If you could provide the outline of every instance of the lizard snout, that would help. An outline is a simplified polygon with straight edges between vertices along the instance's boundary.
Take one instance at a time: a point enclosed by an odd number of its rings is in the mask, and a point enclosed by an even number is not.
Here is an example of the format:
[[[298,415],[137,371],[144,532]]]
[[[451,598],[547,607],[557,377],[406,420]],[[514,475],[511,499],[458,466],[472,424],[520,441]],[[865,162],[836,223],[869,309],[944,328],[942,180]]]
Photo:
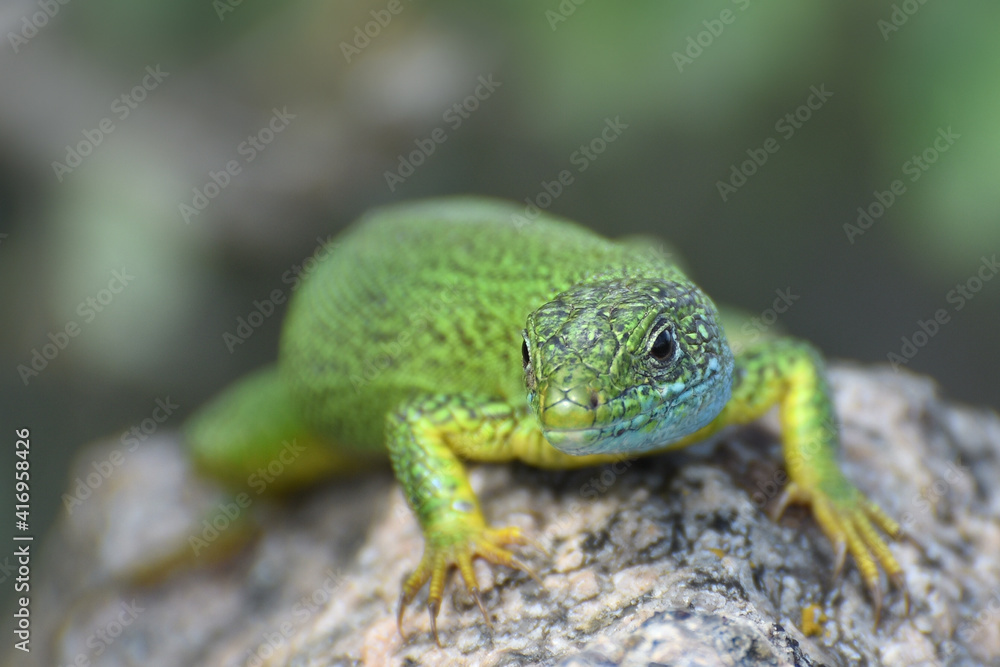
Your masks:
[[[598,389],[583,384],[569,389],[556,386],[550,386],[540,394],[539,416],[544,428],[551,429],[569,429],[588,428],[595,424],[597,409],[607,401]]]

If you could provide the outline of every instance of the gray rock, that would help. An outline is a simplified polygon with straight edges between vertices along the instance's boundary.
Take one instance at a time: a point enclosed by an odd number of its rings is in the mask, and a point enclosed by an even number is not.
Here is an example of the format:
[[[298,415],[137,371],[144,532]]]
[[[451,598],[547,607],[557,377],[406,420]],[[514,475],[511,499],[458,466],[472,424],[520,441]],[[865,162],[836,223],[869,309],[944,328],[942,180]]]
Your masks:
[[[524,573],[476,563],[495,630],[489,630],[473,601],[452,577],[438,622],[444,649],[434,646],[425,609],[416,605],[404,617],[405,642],[396,631],[395,607],[402,579],[419,559],[423,541],[388,470],[329,484],[280,504],[249,490],[249,504],[230,522],[214,511],[229,500],[192,474],[176,436],[163,436],[130,454],[106,481],[62,518],[46,543],[33,610],[36,641],[27,663],[18,652],[17,664],[58,665],[563,665],[1000,665],[1000,420],[995,413],[952,405],[939,398],[931,381],[905,373],[840,365],[831,371],[844,437],[843,465],[849,478],[906,527],[912,537],[891,546],[906,573],[913,606],[906,617],[898,590],[888,594],[881,624],[875,629],[871,600],[852,564],[834,580],[833,550],[805,509],[792,507],[778,523],[764,512],[777,495],[781,461],[774,416],[674,455],[572,472],[545,472],[518,465],[472,466],[472,480],[490,520],[522,526],[547,546],[548,556],[526,549],[523,554],[544,580],[544,590]],[[190,535],[212,538],[199,523],[212,516],[224,530],[197,559],[187,547]],[[261,526],[257,539],[226,554],[220,545],[250,525],[248,514]],[[117,446],[97,443],[78,458],[81,474]],[[803,609],[813,604],[823,613],[816,635],[803,634]],[[185,563],[166,570],[180,543]],[[150,577],[141,586],[135,582],[139,570]]]

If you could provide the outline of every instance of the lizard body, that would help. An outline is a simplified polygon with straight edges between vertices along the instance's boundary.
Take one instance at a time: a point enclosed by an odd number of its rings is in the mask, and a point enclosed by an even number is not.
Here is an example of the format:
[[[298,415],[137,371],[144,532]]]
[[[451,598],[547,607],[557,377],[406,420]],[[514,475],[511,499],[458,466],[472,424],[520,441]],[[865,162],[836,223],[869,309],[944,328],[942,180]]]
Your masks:
[[[527,541],[518,529],[487,526],[461,462],[520,460],[535,466],[565,468],[589,465],[686,446],[727,425],[750,422],[778,404],[789,483],[778,509],[793,501],[809,503],[820,526],[837,547],[839,568],[849,550],[880,608],[879,564],[897,585],[903,573],[876,528],[895,538],[900,528],[844,478],[836,461],[839,435],[820,357],[809,344],[789,338],[764,339],[733,356],[715,304],[674,264],[647,244],[613,242],[574,224],[544,214],[519,230],[513,223],[514,204],[475,198],[452,198],[377,209],[347,231],[293,297],[284,326],[278,363],[236,384],[191,420],[186,430],[196,461],[221,479],[240,480],[273,457],[289,437],[306,444],[306,453],[285,469],[280,485],[292,487],[364,466],[387,455],[425,537],[424,557],[404,585],[398,615],[429,581],[428,605],[433,628],[449,569],[456,566],[477,603],[479,588],[470,562],[475,558],[526,569],[506,547]]]

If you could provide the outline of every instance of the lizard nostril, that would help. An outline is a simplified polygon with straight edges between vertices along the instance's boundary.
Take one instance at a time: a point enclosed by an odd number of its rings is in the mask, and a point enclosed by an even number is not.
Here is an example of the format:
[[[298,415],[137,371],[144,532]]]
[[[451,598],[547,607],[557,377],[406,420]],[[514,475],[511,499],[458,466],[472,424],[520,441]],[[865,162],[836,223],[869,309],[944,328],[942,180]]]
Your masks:
[[[589,394],[589,407],[592,409],[596,409],[601,404],[600,395],[596,390],[592,390]]]

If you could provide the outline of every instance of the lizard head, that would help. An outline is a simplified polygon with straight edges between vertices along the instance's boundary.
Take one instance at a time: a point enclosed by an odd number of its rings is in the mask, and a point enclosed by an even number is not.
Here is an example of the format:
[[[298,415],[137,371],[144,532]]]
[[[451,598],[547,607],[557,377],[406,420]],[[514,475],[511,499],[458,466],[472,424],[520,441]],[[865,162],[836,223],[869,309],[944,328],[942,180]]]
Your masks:
[[[639,453],[664,446],[707,425],[729,401],[734,361],[714,305],[700,289],[686,281],[646,279],[618,279],[583,283],[560,294],[528,316],[522,352],[528,401],[549,443],[562,452],[577,455],[619,453]]]

